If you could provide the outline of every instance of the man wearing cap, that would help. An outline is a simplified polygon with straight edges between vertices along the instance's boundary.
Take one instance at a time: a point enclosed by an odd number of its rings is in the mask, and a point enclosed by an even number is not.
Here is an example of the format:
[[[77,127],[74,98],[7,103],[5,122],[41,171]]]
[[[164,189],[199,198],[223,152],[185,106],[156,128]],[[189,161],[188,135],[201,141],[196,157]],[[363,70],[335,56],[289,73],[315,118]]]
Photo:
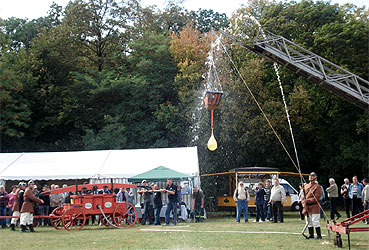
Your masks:
[[[21,228],[22,228],[21,232],[26,232],[28,226],[30,230],[30,232],[35,232],[33,228],[33,211],[34,213],[33,206],[33,202],[37,202],[42,204],[45,202],[44,201],[36,197],[33,193],[34,182],[31,179],[28,183],[28,187],[26,189],[24,193],[24,201],[21,210],[21,216],[20,220]]]
[[[20,182],[18,185],[16,192],[15,190],[13,209],[12,208],[13,213],[12,216],[20,216],[20,208],[22,207],[23,203],[23,196],[26,185],[24,182]],[[15,228],[15,226],[18,220],[18,218],[13,218],[11,219],[11,223],[10,225],[11,231],[16,231]]]
[[[369,190],[368,179],[366,178],[364,178],[363,181],[362,180],[364,186],[365,186],[362,193],[362,198],[364,209],[364,210],[368,210],[369,208]],[[369,218],[366,219],[366,224],[369,224]]]
[[[109,190],[108,186],[104,185],[106,186],[103,186],[103,193],[106,194],[111,194],[112,193],[110,189]]]
[[[317,235],[317,239],[321,239],[320,216],[320,210],[319,201],[322,194],[322,189],[320,185],[316,182],[317,176],[315,172],[312,172],[309,176],[309,184],[304,184],[304,195],[302,201],[303,208],[303,213],[306,218],[306,222],[308,225],[309,235],[306,239],[314,238],[314,227]]]
[[[141,193],[143,195],[144,205],[144,213],[141,223],[143,225],[147,224],[146,223],[147,218],[151,226],[153,223],[151,213],[151,209],[150,207],[151,205],[152,189],[148,184],[146,180],[144,180],[143,179],[142,184],[144,187],[145,188],[141,189],[139,193]]]

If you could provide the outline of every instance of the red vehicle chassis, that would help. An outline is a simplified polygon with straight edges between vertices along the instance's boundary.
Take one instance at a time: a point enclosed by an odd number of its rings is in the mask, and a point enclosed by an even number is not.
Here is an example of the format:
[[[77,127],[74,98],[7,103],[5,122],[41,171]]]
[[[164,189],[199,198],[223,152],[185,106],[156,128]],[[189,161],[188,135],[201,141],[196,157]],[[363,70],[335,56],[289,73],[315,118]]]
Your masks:
[[[369,210],[367,210],[362,212],[339,223],[329,224],[327,224],[327,227],[328,231],[331,231],[336,233],[334,239],[334,243],[336,247],[342,247],[342,241],[340,233],[341,234],[347,234],[348,236],[348,245],[350,250],[350,233],[353,232],[358,232],[369,231],[369,227],[350,227],[354,224],[363,221],[365,221],[365,219],[369,218]]]
[[[132,204],[125,202],[116,202],[116,194],[83,194],[79,194],[83,191],[101,189],[105,186],[110,187],[112,191],[117,188],[136,188],[140,187],[140,185],[113,183],[104,183],[102,184],[92,184],[76,185],[49,191],[48,194],[66,193],[66,192],[70,193],[74,192],[76,194],[70,195],[70,203],[64,204],[64,206],[57,208],[48,216],[36,216],[33,218],[46,218],[50,219],[52,225],[59,230],[64,228],[68,230],[80,230],[85,225],[86,219],[90,216],[100,216],[101,221],[105,226],[109,227],[124,228],[131,227],[137,222],[137,212],[135,208]],[[1,216],[0,218],[19,218],[19,216]]]

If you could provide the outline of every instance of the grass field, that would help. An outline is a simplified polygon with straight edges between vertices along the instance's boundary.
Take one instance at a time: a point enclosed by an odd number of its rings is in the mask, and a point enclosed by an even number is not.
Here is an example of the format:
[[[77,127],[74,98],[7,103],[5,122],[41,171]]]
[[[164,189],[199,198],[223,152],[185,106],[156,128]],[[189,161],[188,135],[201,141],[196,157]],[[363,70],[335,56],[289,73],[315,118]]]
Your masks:
[[[35,228],[39,233],[20,233],[19,228],[17,232],[12,232],[8,229],[0,229],[0,249],[97,249],[336,249],[332,242],[328,240],[328,234],[324,223],[321,219],[323,239],[319,240],[312,239],[306,240],[300,233],[304,226],[303,222],[299,220],[296,213],[288,212],[285,217],[285,223],[253,223],[254,217],[250,218],[250,223],[235,224],[235,217],[213,216],[201,223],[180,223],[175,227],[149,226],[142,226],[138,224],[128,229],[117,229],[95,226],[86,226],[80,231],[59,231],[49,227]],[[369,232],[357,232],[351,234],[351,243],[352,249],[369,249]],[[343,235],[343,245],[347,250],[347,236]],[[362,222],[357,226],[365,226]]]

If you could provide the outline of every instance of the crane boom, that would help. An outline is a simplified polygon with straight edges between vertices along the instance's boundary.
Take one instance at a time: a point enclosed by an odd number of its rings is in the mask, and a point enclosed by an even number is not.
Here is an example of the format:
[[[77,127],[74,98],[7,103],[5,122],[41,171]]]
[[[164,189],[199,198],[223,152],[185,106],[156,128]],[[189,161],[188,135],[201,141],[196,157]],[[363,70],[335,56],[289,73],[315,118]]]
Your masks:
[[[255,37],[252,47],[240,41],[236,38],[220,30],[218,31],[241,46],[242,46],[270,61],[275,62],[288,68],[298,74],[317,84],[323,88],[343,98],[357,106],[365,110],[369,110],[369,82],[364,79],[321,57],[281,36],[268,32],[267,31],[263,37]]]

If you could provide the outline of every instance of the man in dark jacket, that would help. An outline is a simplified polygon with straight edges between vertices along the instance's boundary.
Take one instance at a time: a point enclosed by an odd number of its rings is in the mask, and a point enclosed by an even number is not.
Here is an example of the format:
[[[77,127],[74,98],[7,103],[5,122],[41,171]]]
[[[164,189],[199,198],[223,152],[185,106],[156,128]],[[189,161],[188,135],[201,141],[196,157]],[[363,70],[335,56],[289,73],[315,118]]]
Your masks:
[[[160,214],[162,206],[162,196],[161,192],[156,192],[154,196],[154,202],[155,218],[154,225],[160,225]],[[158,185],[154,185],[154,190],[159,190]]]
[[[148,184],[146,180],[143,180],[142,183],[143,186],[144,184],[144,188],[138,192],[143,195],[144,205],[144,213],[141,223],[143,225],[147,224],[146,223],[147,218],[151,226],[153,224],[152,219],[151,212],[150,214],[151,197],[153,193],[152,194],[152,189]]]
[[[41,216],[47,216],[49,215],[50,203],[50,195],[48,194],[41,194],[39,198],[44,201],[44,203],[39,205],[39,212]],[[44,223],[44,226],[49,225],[50,225],[50,223],[49,219],[45,218],[40,218],[38,224],[40,226],[42,226],[42,219]],[[50,190],[50,189],[47,184],[45,184],[42,189],[42,192],[46,192]]]
[[[169,225],[170,217],[170,213],[172,210],[173,218],[173,225],[176,225],[177,219],[177,201],[178,203],[177,197],[178,199],[177,191],[177,187],[173,182],[171,178],[168,178],[167,181],[167,185],[165,190],[163,191],[168,193],[168,200],[167,209],[165,215],[165,222],[164,226],[168,226]]]
[[[269,221],[273,218],[272,213],[272,209],[270,204],[269,203],[270,197],[272,186],[272,181],[268,179],[266,182],[266,186],[264,188],[265,194],[264,201],[265,199],[264,206],[264,210],[266,214],[266,219]]]
[[[34,182],[31,179],[28,183],[28,187],[26,189],[24,193],[24,201],[21,210],[21,215],[20,222],[22,230],[20,231],[25,232],[26,232],[28,226],[30,230],[30,232],[35,232],[33,228],[33,211],[34,213],[33,206],[33,202],[37,202],[42,204],[45,202],[44,201],[36,197],[33,193]]]
[[[192,210],[194,211],[198,211],[200,216],[204,216],[204,195],[203,191],[196,187],[194,187],[193,190],[192,206]],[[196,222],[198,222],[200,221],[200,217],[198,215],[196,218]]]

